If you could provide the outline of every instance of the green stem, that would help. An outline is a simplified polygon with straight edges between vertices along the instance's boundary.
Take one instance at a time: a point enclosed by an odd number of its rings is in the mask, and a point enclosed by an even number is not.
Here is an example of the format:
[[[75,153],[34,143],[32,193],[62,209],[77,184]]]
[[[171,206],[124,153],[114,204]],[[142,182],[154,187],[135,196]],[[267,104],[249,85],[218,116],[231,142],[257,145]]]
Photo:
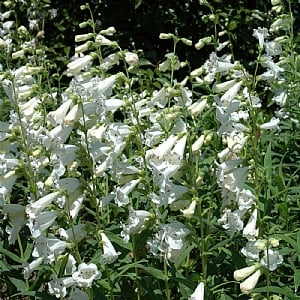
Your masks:
[[[169,300],[171,299],[171,292],[169,287],[168,274],[168,267],[166,259],[164,259],[164,267],[165,281],[165,285],[166,299]]]

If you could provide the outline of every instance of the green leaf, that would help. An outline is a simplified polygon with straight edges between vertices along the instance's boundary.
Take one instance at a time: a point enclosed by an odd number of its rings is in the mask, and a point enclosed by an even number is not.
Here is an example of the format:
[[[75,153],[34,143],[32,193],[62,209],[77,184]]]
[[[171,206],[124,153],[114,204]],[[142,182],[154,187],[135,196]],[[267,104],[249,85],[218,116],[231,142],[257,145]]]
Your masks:
[[[268,182],[270,182],[272,177],[272,163],[271,146],[271,142],[270,142],[267,149],[266,154],[265,152],[264,163],[265,175]]]
[[[8,277],[11,283],[16,287],[18,291],[23,292],[25,292],[27,289],[26,285],[24,280],[19,279],[12,277]]]
[[[1,272],[0,273],[12,270],[12,269],[11,265],[1,259],[0,262],[0,268]]]
[[[13,260],[17,262],[22,264],[23,262],[23,260],[19,257],[13,253],[3,248],[2,244],[0,244],[0,253],[1,253]]]
[[[295,294],[291,289],[287,287],[283,287],[269,286],[268,288],[266,287],[256,288],[251,292],[254,293],[265,293],[268,291],[270,292],[279,294],[287,296],[289,300],[299,300],[300,298],[297,296]]]
[[[290,244],[294,249],[300,258],[300,248],[297,244],[296,240],[295,240],[289,236],[288,235],[280,234],[275,234],[274,237],[275,238],[283,240]]]
[[[163,272],[163,271],[156,269],[152,267],[147,267],[139,263],[134,263],[127,265],[120,268],[121,271],[120,274],[122,273],[122,274],[128,271],[129,269],[134,268],[142,269],[151,275],[155,278],[163,280],[166,280],[167,278]]]
[[[143,0],[135,0],[135,9],[136,9],[142,4]]]
[[[156,269],[152,267],[146,267],[142,265],[139,265],[140,268],[143,269],[155,278],[163,280],[166,280],[166,277],[164,273],[163,272],[163,271]]]
[[[295,290],[298,290],[300,283],[300,269],[296,269],[294,275],[294,280]]]

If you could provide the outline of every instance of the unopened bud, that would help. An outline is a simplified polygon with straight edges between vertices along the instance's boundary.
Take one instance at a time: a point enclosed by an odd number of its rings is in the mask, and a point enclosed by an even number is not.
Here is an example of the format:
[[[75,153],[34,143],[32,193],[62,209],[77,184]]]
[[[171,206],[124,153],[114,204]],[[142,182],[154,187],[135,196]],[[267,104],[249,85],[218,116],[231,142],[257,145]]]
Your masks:
[[[23,49],[18,51],[17,51],[13,53],[12,54],[12,59],[14,60],[19,58],[24,57],[25,53]]]
[[[102,30],[101,29],[100,34],[105,35],[109,35],[109,36],[113,35],[116,31],[116,29],[112,26],[104,30]]]
[[[202,135],[193,143],[192,148],[192,153],[196,154],[201,148],[203,145],[205,137],[206,136]]]
[[[174,35],[175,34],[169,33],[160,33],[159,38],[162,39],[173,39]]]
[[[181,40],[184,44],[188,46],[192,46],[192,41],[188,39],[184,38],[181,38]]]
[[[75,41],[76,43],[85,41],[93,37],[94,36],[93,33],[89,33],[87,34],[76,35],[75,37]]]

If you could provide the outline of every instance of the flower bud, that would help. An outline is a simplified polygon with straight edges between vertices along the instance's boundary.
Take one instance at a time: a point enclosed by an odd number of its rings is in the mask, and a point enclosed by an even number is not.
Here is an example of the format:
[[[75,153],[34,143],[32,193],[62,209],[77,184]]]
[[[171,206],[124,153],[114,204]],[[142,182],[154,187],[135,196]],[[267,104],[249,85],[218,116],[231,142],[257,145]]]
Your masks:
[[[202,147],[204,143],[205,137],[206,136],[202,135],[193,143],[192,148],[192,153],[196,154],[201,148]]]
[[[251,293],[251,292],[255,287],[262,273],[261,272],[259,268],[256,272],[249,277],[243,282],[240,285],[240,289],[243,294],[247,294]]]
[[[89,34],[85,34],[77,35],[75,36],[75,40],[76,44],[78,42],[82,42],[87,40],[93,37],[93,33],[87,33]]]
[[[23,49],[18,51],[17,51],[13,53],[12,54],[12,59],[14,60],[19,58],[24,57],[25,53]]]
[[[173,39],[174,38],[174,34],[169,33],[165,34],[167,33],[160,33],[159,38],[162,39]]]
[[[237,281],[241,281],[243,280],[255,272],[259,267],[258,263],[253,265],[248,267],[245,267],[241,269],[234,271],[234,279]]]
[[[100,34],[105,35],[109,35],[109,36],[113,35],[116,31],[116,29],[112,26],[104,30],[102,30],[101,29]]]
[[[184,44],[188,46],[192,46],[192,41],[188,39],[184,38],[181,38],[181,40]]]
[[[274,238],[270,238],[268,241],[271,246],[274,247],[278,247],[279,245],[279,240]]]
[[[79,24],[79,28],[84,29],[82,28],[86,28],[89,24],[87,21],[83,21],[85,22],[82,22]]]
[[[199,50],[203,48],[203,47],[211,42],[211,37],[206,37],[199,39],[199,40],[195,45],[196,50]]]
[[[75,53],[82,53],[90,49],[90,48],[92,44],[92,42],[91,41],[87,41],[87,42],[83,44],[76,47],[75,48]]]

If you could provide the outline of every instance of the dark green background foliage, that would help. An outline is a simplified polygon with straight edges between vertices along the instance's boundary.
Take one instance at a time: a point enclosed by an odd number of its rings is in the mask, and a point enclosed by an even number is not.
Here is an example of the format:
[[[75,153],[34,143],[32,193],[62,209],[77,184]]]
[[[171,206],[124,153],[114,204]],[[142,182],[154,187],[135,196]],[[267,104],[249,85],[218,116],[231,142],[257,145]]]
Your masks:
[[[191,39],[196,43],[200,38],[214,34],[213,23],[203,16],[211,13],[206,6],[200,5],[198,0],[176,1],[144,0],[137,3],[133,1],[106,0],[104,1],[88,1],[101,30],[113,25],[117,31],[116,37],[123,49],[143,49],[146,57],[156,64],[162,60],[167,50],[172,51],[172,42],[159,40],[159,32],[173,33],[177,31],[179,36]],[[268,16],[266,12],[270,9],[270,4],[266,1],[238,0],[224,1],[216,0],[210,1],[220,18],[217,30],[228,30],[234,49],[235,58],[243,62],[252,61],[255,56],[255,51],[248,51],[257,43],[252,35],[253,28],[260,26],[268,26]],[[58,14],[54,20],[46,19],[45,28],[45,38],[48,45],[57,45],[57,50],[61,45],[73,47],[75,33],[79,33],[77,25],[88,18],[87,12],[78,8],[87,1],[51,1],[51,6],[58,9]],[[181,60],[187,59],[193,67],[198,67],[207,57],[213,48],[208,47],[201,51],[201,55],[193,48],[182,46],[177,50]],[[224,36],[219,39],[224,42],[228,37]]]

